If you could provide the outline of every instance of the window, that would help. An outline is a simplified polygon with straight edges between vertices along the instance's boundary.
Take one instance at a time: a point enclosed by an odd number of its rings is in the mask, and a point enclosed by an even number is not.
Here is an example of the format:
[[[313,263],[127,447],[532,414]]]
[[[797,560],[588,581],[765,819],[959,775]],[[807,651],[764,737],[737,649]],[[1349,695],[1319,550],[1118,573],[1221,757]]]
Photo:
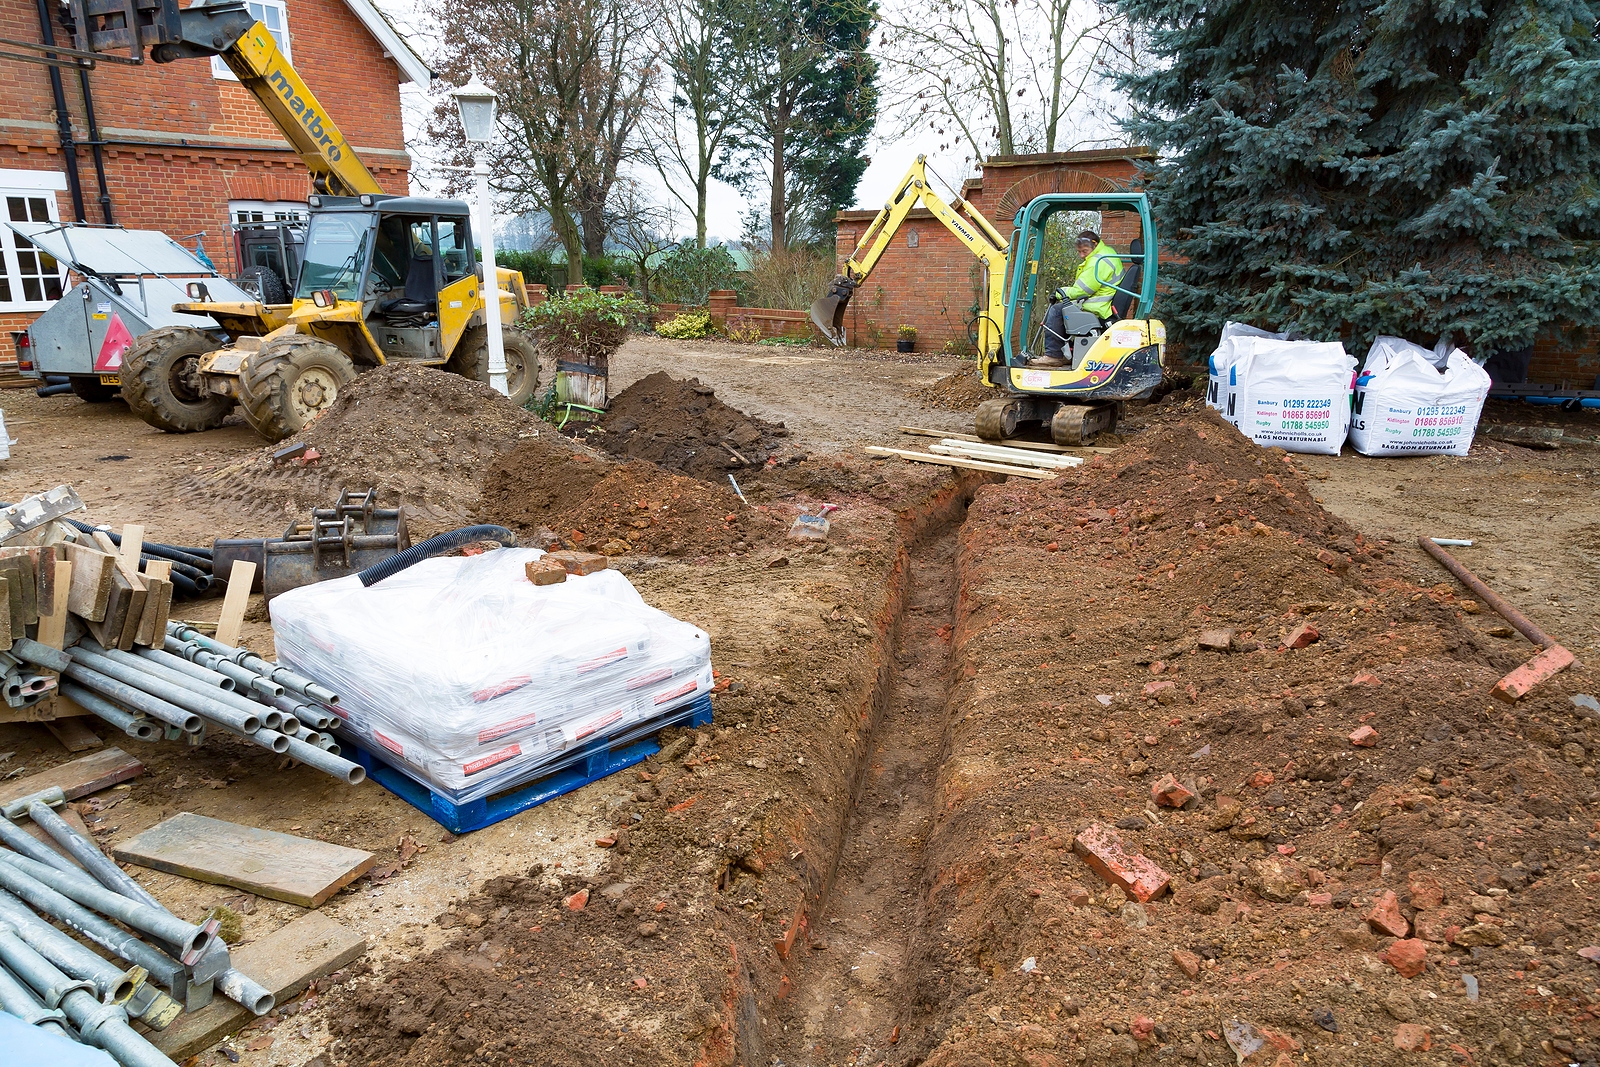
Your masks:
[[[229,216],[232,223],[243,224],[282,221],[305,221],[309,216],[307,205],[299,201],[257,201],[233,200],[229,203]]]
[[[0,231],[0,310],[43,310],[63,295],[65,271],[55,259],[7,227]],[[10,222],[58,222],[54,192],[39,190],[0,190],[3,197],[4,219]]]
[[[469,246],[469,227],[466,218],[440,217],[438,223],[439,253],[442,257],[446,285],[473,272],[473,251]]]
[[[248,11],[255,19],[265,24],[285,58],[292,61],[290,38],[287,23],[287,12],[284,0],[245,0]],[[213,76],[218,79],[238,80],[220,57],[211,57]]]

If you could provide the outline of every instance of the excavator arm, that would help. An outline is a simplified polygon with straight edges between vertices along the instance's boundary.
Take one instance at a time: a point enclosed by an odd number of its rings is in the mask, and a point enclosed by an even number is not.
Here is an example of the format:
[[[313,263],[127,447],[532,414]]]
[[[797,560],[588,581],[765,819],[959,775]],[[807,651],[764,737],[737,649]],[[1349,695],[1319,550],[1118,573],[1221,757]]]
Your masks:
[[[893,194],[863,234],[840,275],[835,278],[827,294],[812,305],[811,317],[818,329],[836,345],[845,345],[844,322],[846,308],[855,290],[877,264],[913,208],[920,203],[987,268],[985,304],[978,318],[978,346],[981,353],[992,354],[1000,347],[1004,317],[1003,291],[1009,243],[974,206],[960,197],[951,205],[933,191],[926,176],[925,156],[918,156]]]
[[[188,58],[219,56],[262,107],[310,170],[314,187],[320,192],[344,197],[383,192],[327,112],[280,50],[267,27],[252,16],[243,0],[223,0],[201,6],[180,7],[177,0],[63,0],[64,17],[79,52],[101,54],[126,62],[141,63],[146,47],[157,64]],[[128,53],[126,58],[109,56],[120,49]]]

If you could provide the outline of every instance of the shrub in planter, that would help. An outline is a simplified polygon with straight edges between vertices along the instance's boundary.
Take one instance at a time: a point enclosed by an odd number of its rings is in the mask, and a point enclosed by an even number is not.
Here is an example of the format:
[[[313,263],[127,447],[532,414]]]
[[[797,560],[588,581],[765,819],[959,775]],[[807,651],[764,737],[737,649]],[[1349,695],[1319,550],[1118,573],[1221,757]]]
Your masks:
[[[657,326],[654,331],[661,337],[672,339],[700,339],[709,335],[712,330],[710,311],[687,311],[679,314],[672,319]]]
[[[903,352],[914,352],[918,332],[916,327],[908,324],[901,324],[898,328],[897,350]]]
[[[635,324],[649,312],[647,306],[632,296],[605,294],[585,289],[551,299],[527,309],[520,316],[517,324],[533,335],[541,360],[562,360],[604,367],[610,355],[620,347]]]

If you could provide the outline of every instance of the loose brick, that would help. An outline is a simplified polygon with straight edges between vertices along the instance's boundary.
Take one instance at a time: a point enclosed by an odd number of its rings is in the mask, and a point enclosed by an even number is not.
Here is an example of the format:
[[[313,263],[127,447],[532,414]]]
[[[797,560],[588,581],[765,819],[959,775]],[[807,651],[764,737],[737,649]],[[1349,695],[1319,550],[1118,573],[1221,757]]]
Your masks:
[[[591,553],[572,550],[561,550],[548,553],[544,558],[553,561],[564,567],[568,574],[582,576],[607,569],[608,565],[607,557],[598,553]]]
[[[1542,682],[1571,666],[1575,660],[1573,654],[1561,645],[1552,645],[1499,680],[1491,692],[1495,698],[1507,703],[1514,703]]]
[[[1409,923],[1400,911],[1397,896],[1393,891],[1385,890],[1375,901],[1364,917],[1376,932],[1399,938],[1405,938],[1409,932]]]
[[[1174,962],[1186,975],[1192,978],[1197,976],[1201,965],[1200,957],[1194,953],[1183,949],[1174,949],[1172,955]]]
[[[1443,905],[1444,891],[1439,879],[1425,872],[1413,872],[1408,879],[1408,889],[1413,907],[1422,910],[1436,909]]]
[[[1140,902],[1147,902],[1166,890],[1170,881],[1169,875],[1151,860],[1138,853],[1127,853],[1119,834],[1112,828],[1098,822],[1091,825],[1075,837],[1074,849],[1097,874],[1108,882],[1120,887]]]
[[[1410,978],[1415,977],[1425,970],[1427,954],[1426,943],[1418,939],[1407,938],[1393,942],[1385,952],[1385,958],[1403,977]]]
[[[525,572],[527,579],[537,586],[549,585],[565,582],[567,578],[567,570],[560,562],[552,560],[547,557],[543,557],[537,560],[530,561],[525,564]]]
[[[1348,735],[1350,742],[1357,747],[1375,747],[1379,734],[1375,729],[1367,725],[1362,725]]]
[[[1405,1023],[1397,1026],[1393,1040],[1395,1049],[1403,1051],[1429,1051],[1433,1045],[1431,1031],[1420,1023]]]
[[[1201,632],[1198,639],[1198,646],[1203,649],[1214,651],[1225,652],[1229,651],[1232,647],[1235,635],[1234,631],[1230,629],[1208,629]]]
[[[1173,808],[1181,808],[1187,803],[1195,799],[1195,794],[1183,785],[1170,773],[1159,778],[1152,787],[1151,794],[1156,804]]]
[[[563,899],[563,905],[570,910],[576,911],[583,910],[588,901],[589,893],[587,889],[580,889],[575,893]]]
[[[1318,640],[1320,636],[1319,631],[1313,626],[1309,624],[1302,624],[1294,629],[1285,640],[1286,647],[1293,649],[1298,649],[1306,647]]]

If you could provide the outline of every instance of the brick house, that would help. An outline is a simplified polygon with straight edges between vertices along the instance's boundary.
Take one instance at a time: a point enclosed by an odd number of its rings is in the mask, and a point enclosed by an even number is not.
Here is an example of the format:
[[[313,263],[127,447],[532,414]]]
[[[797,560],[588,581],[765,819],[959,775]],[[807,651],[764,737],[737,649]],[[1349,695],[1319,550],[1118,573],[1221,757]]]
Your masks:
[[[10,59],[0,61],[0,98],[8,104],[0,116],[0,212],[16,221],[78,221],[164,231],[192,250],[198,242],[223,274],[236,273],[229,222],[303,212],[310,185],[305,167],[253,99],[219,60],[195,59],[135,66],[104,62],[85,72]],[[428,67],[368,0],[247,0],[251,13],[262,19],[386,192],[407,193],[410,158],[405,149],[399,85],[411,81],[426,89],[432,77]],[[16,359],[12,333],[23,329],[60,294],[65,281],[60,267],[6,229],[0,229],[0,360]],[[8,37],[44,42],[37,0],[0,0],[0,21]],[[59,121],[52,70],[58,70],[66,123]],[[50,29],[57,44],[68,39],[58,21]]]
[[[924,208],[911,211],[906,223],[847,309],[846,330],[853,343],[869,347],[893,347],[899,323],[917,326],[919,350],[938,351],[950,340],[967,341],[966,321],[973,316],[980,294],[981,274],[975,258]],[[1148,148],[1130,148],[997,157],[984,161],[981,176],[965,179],[960,193],[1008,237],[1014,212],[1032,197],[1045,192],[1093,192],[1128,188],[1136,183],[1139,161],[1154,157]],[[1578,388],[1600,388],[1600,330],[1573,338],[1551,329],[1537,340],[1528,381],[1566,384]],[[877,213],[875,209],[837,214],[836,260],[841,266]],[[1120,251],[1127,251],[1129,239],[1138,235],[1135,217],[1121,212],[1106,214],[1102,234]]]

